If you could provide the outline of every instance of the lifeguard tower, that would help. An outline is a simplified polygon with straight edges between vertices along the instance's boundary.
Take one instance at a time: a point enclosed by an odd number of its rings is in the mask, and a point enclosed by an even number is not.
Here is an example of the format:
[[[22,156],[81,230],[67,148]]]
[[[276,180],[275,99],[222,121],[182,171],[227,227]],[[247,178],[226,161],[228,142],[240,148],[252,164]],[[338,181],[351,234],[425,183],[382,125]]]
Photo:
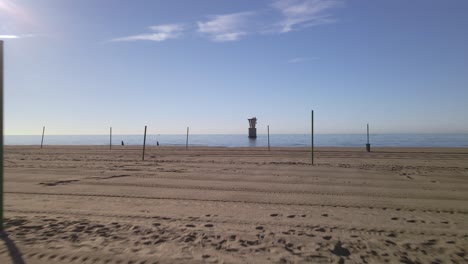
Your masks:
[[[249,138],[256,138],[257,136],[257,132],[256,127],[257,119],[258,118],[254,117],[250,119],[248,119],[249,123],[249,127],[250,126],[248,131],[249,133]]]

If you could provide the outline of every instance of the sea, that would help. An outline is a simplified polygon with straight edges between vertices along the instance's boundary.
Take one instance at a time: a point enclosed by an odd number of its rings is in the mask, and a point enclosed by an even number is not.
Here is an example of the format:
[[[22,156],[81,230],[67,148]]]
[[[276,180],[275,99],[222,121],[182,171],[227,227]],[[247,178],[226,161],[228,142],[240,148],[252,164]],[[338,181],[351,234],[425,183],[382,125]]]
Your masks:
[[[374,147],[468,147],[468,134],[372,134],[370,137],[370,144]],[[208,135],[208,134],[189,135],[188,142],[189,146],[208,146],[231,147],[264,147],[268,146],[268,135],[260,133],[256,139],[251,139],[242,134],[226,134]],[[367,142],[367,138],[366,134],[316,134],[314,137],[314,146],[321,147],[363,147]],[[110,140],[109,135],[45,135],[43,145],[110,145]],[[271,147],[306,147],[311,146],[311,134],[270,134],[269,139]],[[147,134],[146,145],[157,145],[158,142],[162,146],[185,146],[187,138],[186,135]],[[6,135],[4,138],[5,145],[41,145],[41,135]],[[120,145],[122,141],[127,145],[142,145],[144,140],[143,135],[112,135],[112,145]]]

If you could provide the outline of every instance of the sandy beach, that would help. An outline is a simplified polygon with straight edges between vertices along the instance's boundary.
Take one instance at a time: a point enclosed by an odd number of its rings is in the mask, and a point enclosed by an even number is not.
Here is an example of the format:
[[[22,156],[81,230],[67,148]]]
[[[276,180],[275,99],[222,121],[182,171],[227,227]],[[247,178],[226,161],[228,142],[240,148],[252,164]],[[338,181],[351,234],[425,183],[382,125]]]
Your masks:
[[[363,263],[467,263],[468,235],[468,149],[426,148],[374,148],[372,153],[366,153],[363,148],[318,148],[315,154],[315,165],[311,166],[309,148],[273,148],[270,153],[264,148],[238,148],[192,147],[188,150],[176,147],[147,147],[145,161],[141,160],[141,146],[114,146],[111,151],[105,146],[45,146],[43,150],[36,146],[7,146],[5,150],[5,218],[6,234],[0,239],[0,263],[98,263]]]

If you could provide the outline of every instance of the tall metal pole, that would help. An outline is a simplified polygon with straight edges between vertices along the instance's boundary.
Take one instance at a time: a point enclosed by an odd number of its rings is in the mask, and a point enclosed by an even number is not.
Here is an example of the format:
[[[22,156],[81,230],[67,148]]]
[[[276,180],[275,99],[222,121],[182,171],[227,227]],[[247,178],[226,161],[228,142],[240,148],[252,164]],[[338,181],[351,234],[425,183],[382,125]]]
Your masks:
[[[111,150],[112,147],[112,127],[110,127],[110,145],[109,146]]]
[[[3,138],[3,107],[4,105],[3,92],[3,42],[4,41],[0,40],[0,105],[0,143],[1,147],[0,152],[0,167],[1,165],[0,172],[0,231],[3,231],[3,203],[4,205],[3,196],[3,175],[4,177],[3,168],[3,150],[4,152],[3,143],[4,145]]]
[[[314,112],[312,109],[311,114],[311,164],[314,164]]]
[[[186,150],[188,150],[188,143],[189,131],[189,127],[187,127],[186,143]]]
[[[43,126],[43,129],[41,143],[41,150],[43,146],[44,135],[45,131],[45,126]]]
[[[268,139],[268,151],[270,151],[270,138],[269,129],[269,125],[267,125],[267,129]]]
[[[144,133],[144,137],[143,148],[142,159],[144,162],[145,150],[146,138],[147,126],[145,126]]]

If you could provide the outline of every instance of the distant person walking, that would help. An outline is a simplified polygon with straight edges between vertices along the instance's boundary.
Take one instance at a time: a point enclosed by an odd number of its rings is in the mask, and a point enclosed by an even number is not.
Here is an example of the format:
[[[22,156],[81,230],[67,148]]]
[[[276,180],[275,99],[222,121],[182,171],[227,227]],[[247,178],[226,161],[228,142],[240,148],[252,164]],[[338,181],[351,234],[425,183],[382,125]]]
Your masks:
[[[121,144],[123,147],[124,145],[124,141],[122,139]]]
[[[159,142],[157,140],[157,146],[159,146]]]

